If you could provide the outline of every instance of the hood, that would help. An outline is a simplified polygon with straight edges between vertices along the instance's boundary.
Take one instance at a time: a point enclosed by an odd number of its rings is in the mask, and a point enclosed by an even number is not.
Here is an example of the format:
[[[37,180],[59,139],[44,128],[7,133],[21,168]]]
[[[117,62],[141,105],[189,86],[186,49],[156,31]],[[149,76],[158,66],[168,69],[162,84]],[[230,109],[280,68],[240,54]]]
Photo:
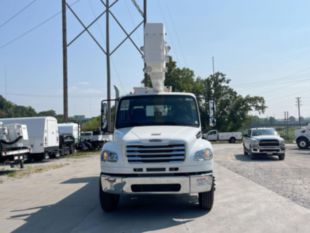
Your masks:
[[[200,130],[200,128],[185,126],[142,126],[140,127],[126,128],[115,130],[115,140],[121,140],[126,142],[133,141],[140,141],[140,142],[159,139],[162,140],[180,140],[189,142],[196,139],[196,135]]]
[[[259,136],[253,136],[252,139],[259,140],[276,140],[274,139],[281,141],[285,140],[281,137],[277,135],[261,135]]]

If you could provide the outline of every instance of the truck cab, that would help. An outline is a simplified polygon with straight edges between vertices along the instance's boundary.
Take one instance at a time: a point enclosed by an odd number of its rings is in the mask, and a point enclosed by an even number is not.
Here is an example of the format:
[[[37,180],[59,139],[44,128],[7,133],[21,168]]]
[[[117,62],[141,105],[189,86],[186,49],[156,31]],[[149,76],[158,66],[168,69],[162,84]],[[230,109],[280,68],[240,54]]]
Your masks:
[[[106,211],[110,211],[116,208],[120,194],[184,194],[199,193],[199,207],[209,210],[212,208],[214,192],[213,163],[213,150],[211,144],[202,138],[201,125],[197,102],[195,96],[189,93],[156,93],[141,95],[130,95],[120,98],[117,109],[115,128],[112,141],[107,143],[103,147],[101,154],[100,197],[102,208]]]

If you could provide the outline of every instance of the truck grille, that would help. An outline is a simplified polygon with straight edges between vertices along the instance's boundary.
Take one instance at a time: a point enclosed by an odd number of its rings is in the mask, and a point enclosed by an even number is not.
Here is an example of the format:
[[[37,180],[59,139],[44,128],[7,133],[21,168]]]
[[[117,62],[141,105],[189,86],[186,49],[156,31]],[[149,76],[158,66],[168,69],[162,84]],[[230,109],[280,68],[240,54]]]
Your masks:
[[[277,140],[272,139],[274,140],[269,139],[271,140],[260,140],[259,145],[262,146],[266,147],[271,146],[279,146],[279,141]]]
[[[179,144],[159,145],[127,145],[126,151],[127,153],[128,162],[133,163],[149,163],[172,162],[180,162],[185,160],[185,144],[181,144],[177,143]]]

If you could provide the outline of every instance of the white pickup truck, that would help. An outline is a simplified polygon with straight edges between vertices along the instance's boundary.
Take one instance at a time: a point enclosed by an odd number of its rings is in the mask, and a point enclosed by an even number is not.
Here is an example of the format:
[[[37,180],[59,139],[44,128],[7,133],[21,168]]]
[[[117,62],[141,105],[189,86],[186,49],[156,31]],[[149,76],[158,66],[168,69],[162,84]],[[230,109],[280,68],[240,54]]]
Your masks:
[[[244,135],[243,140],[243,144],[244,154],[249,156],[252,159],[259,155],[267,155],[271,156],[276,155],[279,157],[279,160],[284,160],[285,158],[285,144],[284,139],[279,136],[275,129],[271,128],[252,128],[248,130],[248,132]]]
[[[203,133],[203,138],[210,141],[227,141],[230,143],[234,143],[238,140],[242,140],[242,133],[240,132],[219,132],[216,130],[211,130],[204,134]]]

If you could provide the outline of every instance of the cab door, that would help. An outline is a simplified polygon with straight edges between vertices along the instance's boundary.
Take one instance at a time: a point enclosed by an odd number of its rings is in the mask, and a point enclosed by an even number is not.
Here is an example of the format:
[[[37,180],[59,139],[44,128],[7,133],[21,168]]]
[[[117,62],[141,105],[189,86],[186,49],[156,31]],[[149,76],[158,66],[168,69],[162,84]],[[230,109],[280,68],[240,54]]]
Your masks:
[[[251,134],[252,133],[251,130],[248,130],[246,134],[245,134],[243,138],[243,142],[244,146],[248,149],[250,148]]]
[[[212,141],[216,141],[217,139],[217,131],[216,130],[212,130],[208,132],[207,136],[207,140]]]

